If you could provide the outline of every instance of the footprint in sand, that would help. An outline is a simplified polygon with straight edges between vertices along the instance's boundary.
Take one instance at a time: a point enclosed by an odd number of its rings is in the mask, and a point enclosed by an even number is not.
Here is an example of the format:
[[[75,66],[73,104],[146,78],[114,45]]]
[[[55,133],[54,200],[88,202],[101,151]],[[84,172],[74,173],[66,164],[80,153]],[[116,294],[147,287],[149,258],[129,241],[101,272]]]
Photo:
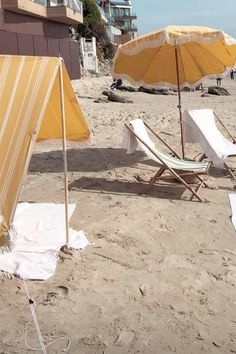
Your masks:
[[[69,288],[66,286],[59,286],[57,287],[59,295],[65,297],[69,295]]]
[[[54,305],[56,301],[57,301],[59,297],[67,297],[69,294],[69,288],[66,286],[58,286],[56,291],[48,292],[47,295],[46,299],[43,302],[44,305],[51,304],[49,305]]]

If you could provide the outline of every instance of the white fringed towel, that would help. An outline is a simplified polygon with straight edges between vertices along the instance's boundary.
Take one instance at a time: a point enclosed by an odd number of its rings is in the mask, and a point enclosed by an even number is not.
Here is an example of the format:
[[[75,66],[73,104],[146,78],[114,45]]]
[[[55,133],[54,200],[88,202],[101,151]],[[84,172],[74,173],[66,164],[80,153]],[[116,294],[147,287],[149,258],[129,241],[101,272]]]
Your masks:
[[[13,237],[13,247],[12,251],[8,253],[0,254],[0,270],[17,275],[24,279],[32,279],[45,280],[51,277],[55,273],[59,250],[66,243],[65,212],[65,204],[41,203],[18,203],[13,223],[14,236]],[[78,231],[71,229],[69,230],[70,238],[70,246],[75,249],[84,249],[89,243],[83,231]],[[76,206],[75,204],[69,204],[69,218],[71,218]]]
[[[187,110],[183,112],[183,137],[184,143],[199,143],[204,153],[215,166],[222,166],[222,165],[229,155],[236,154],[236,147],[233,143],[226,139],[218,129],[215,122],[214,113],[212,109],[198,109],[196,110]]]
[[[147,147],[145,145],[138,141],[138,140],[133,133],[126,128],[124,134],[121,146],[122,148],[127,149],[127,154],[132,154],[135,150],[144,151],[148,151]],[[155,144],[152,141],[149,136],[142,120],[137,118],[129,122],[132,126],[135,133],[140,137],[141,137],[144,142],[151,148],[155,148]]]

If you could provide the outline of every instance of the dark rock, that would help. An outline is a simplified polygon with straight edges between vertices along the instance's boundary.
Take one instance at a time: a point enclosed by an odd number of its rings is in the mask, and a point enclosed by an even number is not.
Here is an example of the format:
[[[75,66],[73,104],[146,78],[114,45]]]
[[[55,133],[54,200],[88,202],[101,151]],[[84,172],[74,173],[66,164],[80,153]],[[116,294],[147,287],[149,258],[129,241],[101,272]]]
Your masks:
[[[108,92],[110,91],[106,90],[102,92],[103,95],[108,96]]]
[[[108,91],[108,100],[113,102],[128,103],[133,103],[133,101],[132,100],[128,100],[128,99],[124,97],[120,97],[120,96],[115,94],[114,92],[110,91]]]
[[[108,103],[108,100],[106,98],[100,97],[98,98],[92,102],[96,103]]]
[[[184,87],[181,89],[181,91],[186,92],[191,92],[196,90],[194,88],[186,87],[188,86]]]
[[[125,91],[132,92],[137,92],[138,90],[138,89],[131,86],[120,86],[116,88],[118,89],[117,90]]]
[[[141,85],[138,89],[139,92],[142,92],[152,94],[158,94],[156,89],[153,88],[149,89],[142,86]]]
[[[141,86],[138,89],[139,92],[142,92],[155,95],[173,95],[176,94],[172,92],[168,89],[161,89],[149,88],[151,89]]]
[[[222,87],[213,86],[208,88],[208,93],[210,94],[222,96],[228,96],[231,94],[226,89]]]

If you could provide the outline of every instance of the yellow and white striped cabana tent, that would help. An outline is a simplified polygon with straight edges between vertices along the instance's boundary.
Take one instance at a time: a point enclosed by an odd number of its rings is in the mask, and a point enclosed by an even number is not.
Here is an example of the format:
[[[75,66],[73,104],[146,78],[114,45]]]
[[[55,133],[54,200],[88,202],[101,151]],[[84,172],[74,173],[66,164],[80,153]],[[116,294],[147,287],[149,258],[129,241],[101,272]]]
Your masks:
[[[14,56],[0,56],[0,247],[4,245],[7,239],[9,228],[13,218],[18,199],[20,193],[24,174],[28,167],[32,152],[32,148],[36,140],[56,139],[64,137],[64,144],[66,139],[77,141],[86,141],[89,137],[89,129],[76,98],[64,64],[61,58]]]

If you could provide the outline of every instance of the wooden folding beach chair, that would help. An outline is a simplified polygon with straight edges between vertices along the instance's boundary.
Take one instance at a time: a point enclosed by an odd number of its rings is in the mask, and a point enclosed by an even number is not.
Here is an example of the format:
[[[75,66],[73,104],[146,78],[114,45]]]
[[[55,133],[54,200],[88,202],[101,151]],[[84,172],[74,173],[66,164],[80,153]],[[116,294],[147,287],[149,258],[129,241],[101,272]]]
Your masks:
[[[227,158],[234,157],[236,156],[236,141],[232,134],[219,117],[213,110],[209,109],[199,109],[195,110],[185,110],[183,116],[184,128],[188,130],[187,135],[190,133],[191,136],[187,142],[191,142],[191,138],[195,142],[199,142],[202,148],[203,152],[198,160],[200,162],[207,158],[214,164],[212,165],[217,165],[218,159],[220,162],[220,157],[217,155],[225,156],[222,159],[222,164],[231,177],[232,179],[236,180],[236,177],[231,166],[230,168],[227,162],[226,163]],[[225,137],[218,128],[215,123],[217,120],[222,127],[224,131],[230,140],[226,139]],[[212,126],[207,126],[207,120],[210,120],[209,124]],[[202,118],[204,125],[199,122]]]
[[[151,179],[146,187],[142,193],[147,193],[158,180],[164,180],[169,182],[171,177],[183,184],[187,188],[191,194],[190,199],[191,201],[195,196],[201,203],[203,200],[199,195],[200,190],[203,185],[206,187],[208,186],[200,176],[201,175],[206,174],[209,168],[210,164],[209,162],[202,162],[190,161],[181,159],[179,155],[156,133],[144,122],[140,119],[135,119],[128,124],[124,123],[129,132],[135,136],[143,152],[151,159],[156,162],[159,168],[155,175]],[[170,151],[174,156],[162,152],[158,149],[156,147],[150,146],[149,139],[145,139],[147,133],[146,128],[154,134]],[[191,187],[191,185],[183,178],[191,176],[196,177],[199,181],[199,182],[195,189]],[[135,120],[138,124],[140,128],[141,125],[141,130],[146,131],[143,139],[142,134],[139,134],[135,128]],[[169,176],[165,176],[165,172],[169,171]]]

